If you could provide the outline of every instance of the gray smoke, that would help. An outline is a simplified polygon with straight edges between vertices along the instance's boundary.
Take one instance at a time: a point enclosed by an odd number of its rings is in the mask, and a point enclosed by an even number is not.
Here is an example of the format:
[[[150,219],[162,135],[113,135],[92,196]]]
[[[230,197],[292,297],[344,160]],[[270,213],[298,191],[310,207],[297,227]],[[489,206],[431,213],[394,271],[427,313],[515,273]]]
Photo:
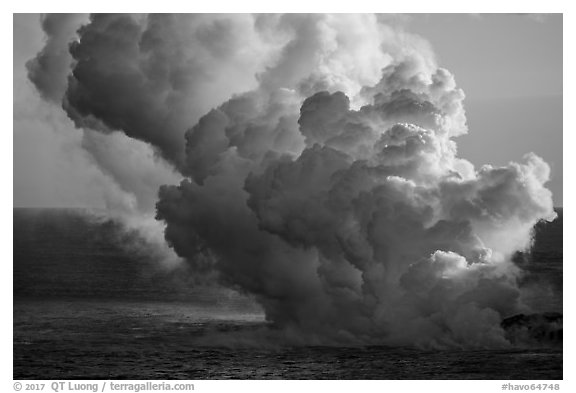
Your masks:
[[[44,47],[34,58],[27,62],[28,76],[40,93],[42,97],[48,101],[60,104],[67,88],[67,79],[71,69],[71,59],[68,48],[69,43],[76,37],[76,31],[82,23],[86,23],[88,19],[87,15],[79,14],[51,14],[41,16],[41,22],[42,28],[46,36],[46,41]]]
[[[499,324],[502,318],[525,308],[517,281],[521,273],[511,261],[512,254],[530,247],[532,227],[540,220],[554,219],[551,194],[544,186],[549,177],[549,166],[531,152],[522,163],[477,168],[457,155],[455,138],[467,132],[463,93],[449,71],[439,67],[427,42],[373,15],[179,15],[121,16],[96,15],[78,31],[78,39],[70,47],[72,69],[62,104],[77,126],[104,132],[84,143],[99,163],[125,189],[133,192],[145,212],[155,198],[151,190],[164,178],[184,177],[179,184],[160,186],[156,217],[165,225],[165,241],[202,276],[216,276],[222,285],[254,296],[264,309],[267,319],[279,326],[287,337],[306,343],[377,343],[400,345],[488,347],[509,345]],[[146,142],[149,154],[129,160],[131,143],[109,140],[110,134]],[[148,183],[142,183],[148,173],[160,173]],[[151,167],[134,165],[141,160]]]

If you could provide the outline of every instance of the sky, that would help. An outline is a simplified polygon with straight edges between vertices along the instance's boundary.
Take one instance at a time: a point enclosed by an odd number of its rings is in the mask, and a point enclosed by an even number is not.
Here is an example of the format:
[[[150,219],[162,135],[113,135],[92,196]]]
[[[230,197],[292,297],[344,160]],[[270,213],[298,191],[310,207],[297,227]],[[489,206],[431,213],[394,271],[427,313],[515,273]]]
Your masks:
[[[91,173],[92,164],[80,152],[81,134],[68,122],[65,114],[45,103],[27,78],[25,63],[39,51],[43,44],[43,33],[41,29],[39,16],[32,14],[14,14],[14,85],[13,97],[14,125],[13,133],[14,141],[14,207],[103,207],[103,202],[98,185],[93,183]]]
[[[562,206],[563,175],[562,156],[562,15],[556,14],[543,16],[486,14],[469,16],[444,14],[415,16],[409,21],[408,30],[420,34],[430,41],[441,65],[454,73],[458,84],[466,94],[465,106],[470,132],[458,139],[459,154],[477,165],[488,164],[503,165],[512,160],[517,161],[526,153],[532,151],[544,158],[552,167],[550,186],[556,206]]]
[[[417,14],[398,18],[407,31],[419,34],[430,42],[440,65],[453,73],[459,86],[466,93],[465,106],[469,129],[468,135],[458,137],[459,154],[477,166],[485,164],[501,165],[520,160],[525,153],[534,152],[542,157],[552,167],[551,180],[548,185],[553,193],[555,206],[562,206],[562,15],[504,15],[491,14],[471,15],[445,14],[423,15]],[[14,15],[14,207],[102,207],[106,197],[99,188],[98,171],[88,155],[82,153],[80,132],[75,129],[64,113],[44,103],[26,77],[25,62],[36,54],[44,42],[38,15]]]

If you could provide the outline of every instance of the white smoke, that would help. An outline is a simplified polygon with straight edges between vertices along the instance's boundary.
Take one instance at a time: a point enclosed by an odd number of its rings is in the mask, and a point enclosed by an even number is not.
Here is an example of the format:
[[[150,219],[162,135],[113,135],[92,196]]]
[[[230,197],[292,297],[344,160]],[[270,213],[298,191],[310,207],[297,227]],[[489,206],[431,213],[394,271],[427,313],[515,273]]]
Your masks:
[[[136,16],[92,16],[71,48],[73,69],[64,98],[64,108],[78,126],[95,129],[107,135],[91,135],[84,143],[102,169],[132,195],[143,216],[147,215],[161,181],[156,217],[166,224],[165,240],[202,275],[216,276],[223,285],[253,295],[266,311],[266,318],[303,343],[377,343],[401,345],[486,347],[508,345],[500,325],[501,318],[524,309],[517,280],[521,273],[511,260],[513,254],[530,246],[532,227],[540,220],[554,219],[551,194],[545,187],[550,169],[538,156],[529,153],[522,164],[477,168],[457,155],[455,138],[467,132],[462,93],[450,72],[439,67],[427,42],[387,23],[381,16],[339,15]],[[185,178],[176,186],[177,172]]]
[[[164,262],[164,266],[174,266],[180,260],[163,240],[164,225],[155,220],[154,208],[159,186],[165,184],[176,184],[179,177],[174,169],[158,156],[150,145],[127,137],[123,133],[107,131],[107,136],[85,127],[81,132],[79,144],[70,144],[69,149],[75,149],[73,153],[86,159],[90,172],[84,174],[87,182],[97,188],[105,206],[105,210],[93,210],[91,217],[97,221],[112,219],[121,223],[127,234],[135,232],[140,236],[127,242],[128,237],[122,240],[122,245],[140,253]],[[61,104],[65,96],[74,61],[69,51],[70,44],[78,39],[77,30],[90,20],[87,15],[61,14],[50,14],[41,17],[42,26],[47,38],[44,48],[26,64],[29,78],[46,101],[55,104]],[[57,112],[57,127],[70,128],[69,121],[59,119],[61,114]],[[55,130],[62,135],[64,130]]]

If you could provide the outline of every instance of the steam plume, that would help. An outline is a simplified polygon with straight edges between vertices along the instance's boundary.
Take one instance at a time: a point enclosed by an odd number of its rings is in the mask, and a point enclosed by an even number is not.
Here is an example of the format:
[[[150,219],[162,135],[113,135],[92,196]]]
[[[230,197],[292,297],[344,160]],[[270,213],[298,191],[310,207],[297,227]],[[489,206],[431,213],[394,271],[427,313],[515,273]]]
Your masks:
[[[530,246],[532,227],[540,220],[554,219],[551,194],[545,187],[550,171],[546,162],[530,152],[521,163],[477,168],[457,155],[455,138],[467,132],[462,93],[450,72],[438,66],[429,46],[423,39],[387,25],[385,19],[371,15],[111,16],[96,15],[78,31],[79,40],[71,45],[72,71],[63,100],[64,108],[77,126],[115,135],[115,130],[152,146],[146,162],[160,162],[164,172],[178,171],[184,178],[179,185],[160,186],[156,217],[166,224],[165,240],[202,275],[217,275],[221,284],[254,296],[264,309],[268,319],[302,342],[369,343],[434,346],[492,346],[509,345],[499,324],[502,318],[523,309],[517,279],[521,273],[511,261],[512,253]],[[152,192],[138,181],[154,170],[138,168],[86,142],[90,151],[99,152],[97,161],[126,189],[137,190],[142,206],[150,206]],[[33,76],[39,67],[30,67]]]

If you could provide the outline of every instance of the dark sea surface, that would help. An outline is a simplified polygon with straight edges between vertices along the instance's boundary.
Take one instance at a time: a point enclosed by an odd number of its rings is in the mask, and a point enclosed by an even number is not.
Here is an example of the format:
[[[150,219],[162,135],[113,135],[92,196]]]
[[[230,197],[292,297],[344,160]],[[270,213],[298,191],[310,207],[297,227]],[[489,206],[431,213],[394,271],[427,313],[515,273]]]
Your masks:
[[[262,311],[249,300],[228,292],[194,287],[185,268],[167,269],[137,253],[127,252],[121,243],[131,241],[114,223],[91,220],[77,210],[14,209],[14,313],[13,317],[14,379],[274,379],[562,379],[562,346],[545,346],[507,350],[456,350],[428,351],[409,348],[367,347],[302,347],[271,345],[269,340],[258,344],[266,325]],[[526,272],[521,285],[532,289],[526,301],[538,312],[562,312],[562,210],[556,222],[537,225],[535,243],[531,253],[517,256],[516,261]]]

